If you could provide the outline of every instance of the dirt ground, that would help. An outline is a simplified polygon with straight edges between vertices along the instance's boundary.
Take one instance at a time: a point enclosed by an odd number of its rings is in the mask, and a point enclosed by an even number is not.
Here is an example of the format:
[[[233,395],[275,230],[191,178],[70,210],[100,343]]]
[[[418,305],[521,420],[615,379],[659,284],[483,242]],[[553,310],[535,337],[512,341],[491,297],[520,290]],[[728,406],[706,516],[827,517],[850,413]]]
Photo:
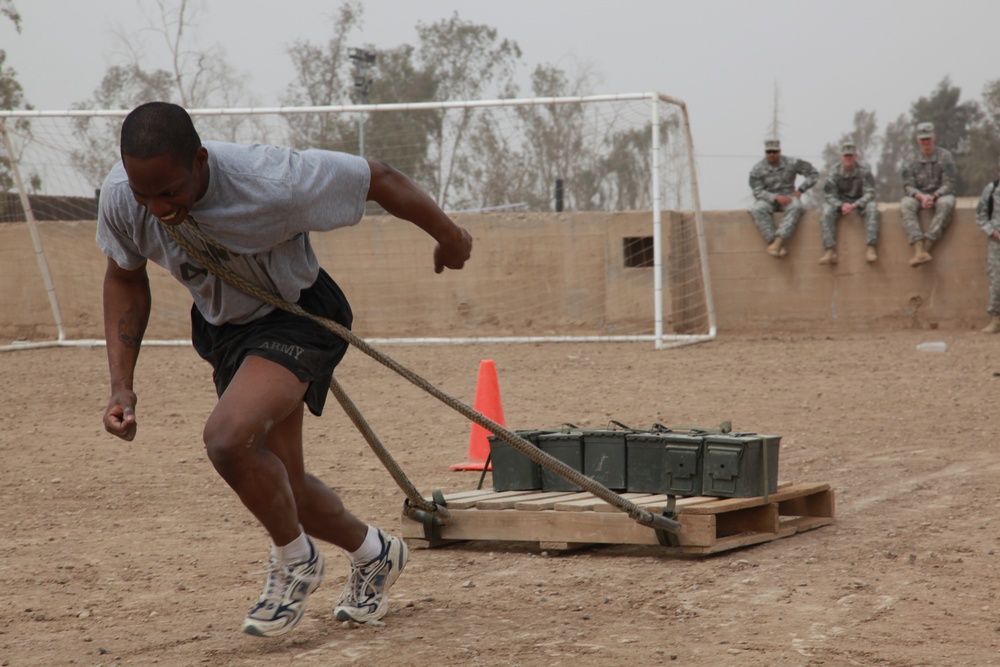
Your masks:
[[[995,595],[1000,556],[995,412],[1000,381],[1000,339],[973,332],[907,331],[825,336],[724,336],[712,343],[658,352],[648,343],[384,347],[392,357],[459,399],[472,404],[480,359],[495,360],[507,423],[510,428],[555,427],[568,420],[581,425],[715,424],[728,418],[736,428],[781,434],[781,480],[830,483],[836,492],[837,523],[791,537],[708,557],[670,557],[655,547],[615,546],[548,555],[527,543],[480,542],[413,551],[383,626],[348,626],[330,617],[347,572],[347,558],[327,544],[327,579],[311,600],[303,624],[284,638],[260,639],[239,633],[241,619],[260,592],[268,538],[212,469],[200,443],[201,425],[214,403],[209,368],[188,348],[146,348],[138,368],[139,435],[131,444],[104,434],[100,420],[107,399],[105,350],[67,348],[0,353],[0,584],[0,665],[210,665],[222,667],[261,665],[539,666],[638,665],[894,666],[1000,664],[1000,602]],[[337,376],[418,488],[450,492],[475,488],[479,473],[448,471],[467,456],[469,422],[357,351],[351,351]],[[331,397],[324,418],[307,418],[307,462],[363,519],[398,532],[403,496]],[[919,352],[915,345],[928,339],[948,342],[945,353]]]

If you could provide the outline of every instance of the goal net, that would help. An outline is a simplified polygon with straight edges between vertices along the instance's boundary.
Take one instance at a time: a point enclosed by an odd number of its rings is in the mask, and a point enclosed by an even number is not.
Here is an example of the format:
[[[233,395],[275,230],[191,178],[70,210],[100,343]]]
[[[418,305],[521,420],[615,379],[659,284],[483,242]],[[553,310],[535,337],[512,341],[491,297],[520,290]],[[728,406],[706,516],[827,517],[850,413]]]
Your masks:
[[[462,271],[433,273],[433,240],[413,225],[401,222],[370,203],[365,220],[350,228],[311,235],[320,261],[344,289],[355,309],[355,332],[373,342],[439,342],[649,340],[662,348],[714,338],[715,324],[689,121],[683,102],[657,93],[577,97],[294,108],[201,109],[190,110],[202,139],[340,150],[387,162],[410,176],[474,237],[473,258]],[[118,131],[127,110],[73,110],[69,111],[0,111],[0,277],[6,286],[0,299],[0,349],[103,343],[102,283],[106,260],[95,243],[97,196],[103,178],[118,159]],[[153,307],[146,343],[183,343],[189,341],[190,294],[163,270],[150,264]]]

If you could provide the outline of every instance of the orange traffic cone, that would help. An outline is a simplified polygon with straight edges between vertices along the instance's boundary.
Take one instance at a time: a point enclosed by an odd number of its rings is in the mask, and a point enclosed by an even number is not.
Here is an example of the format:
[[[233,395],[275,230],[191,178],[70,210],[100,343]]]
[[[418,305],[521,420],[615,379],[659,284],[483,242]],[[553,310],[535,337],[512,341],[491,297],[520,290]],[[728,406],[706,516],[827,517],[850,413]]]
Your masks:
[[[476,411],[500,425],[505,427],[505,421],[499,393],[498,381],[495,365],[492,360],[482,360],[479,369],[474,407]],[[450,465],[450,470],[483,470],[490,451],[488,437],[492,433],[473,421],[469,445],[467,462]]]

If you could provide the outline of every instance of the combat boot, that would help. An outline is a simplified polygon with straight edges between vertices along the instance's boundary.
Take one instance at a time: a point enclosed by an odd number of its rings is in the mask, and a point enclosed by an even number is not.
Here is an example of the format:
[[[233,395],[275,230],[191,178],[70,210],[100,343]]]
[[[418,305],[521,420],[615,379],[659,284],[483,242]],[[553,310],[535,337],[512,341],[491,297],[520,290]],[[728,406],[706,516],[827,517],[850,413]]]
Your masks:
[[[932,258],[925,248],[924,241],[918,240],[912,244],[914,251],[913,257],[909,260],[909,264],[914,267],[918,266],[931,260]]]
[[[833,249],[827,249],[822,257],[820,258],[818,263],[821,265],[832,265],[837,263],[838,259],[836,251]]]
[[[787,254],[787,250],[783,248],[783,238],[777,235],[769,245],[767,250],[770,255],[781,258]]]
[[[989,323],[980,332],[990,334],[1000,333],[1000,315],[992,315]]]
[[[865,257],[867,262],[872,263],[877,261],[878,257],[877,250],[875,245],[867,245],[866,248],[866,253]]]

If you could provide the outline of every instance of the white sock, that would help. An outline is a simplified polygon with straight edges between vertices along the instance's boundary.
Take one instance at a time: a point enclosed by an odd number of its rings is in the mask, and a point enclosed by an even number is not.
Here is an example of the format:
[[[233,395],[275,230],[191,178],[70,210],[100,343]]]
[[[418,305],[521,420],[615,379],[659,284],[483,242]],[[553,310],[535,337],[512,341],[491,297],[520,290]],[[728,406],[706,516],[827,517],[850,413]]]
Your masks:
[[[382,542],[377,529],[369,525],[367,535],[361,546],[356,551],[348,553],[353,564],[363,564],[372,560],[380,555],[383,547]]]
[[[310,557],[311,551],[308,538],[303,530],[295,540],[283,546],[279,546],[272,544],[272,548],[271,552],[274,559],[280,562],[289,563],[295,563],[305,561]]]

